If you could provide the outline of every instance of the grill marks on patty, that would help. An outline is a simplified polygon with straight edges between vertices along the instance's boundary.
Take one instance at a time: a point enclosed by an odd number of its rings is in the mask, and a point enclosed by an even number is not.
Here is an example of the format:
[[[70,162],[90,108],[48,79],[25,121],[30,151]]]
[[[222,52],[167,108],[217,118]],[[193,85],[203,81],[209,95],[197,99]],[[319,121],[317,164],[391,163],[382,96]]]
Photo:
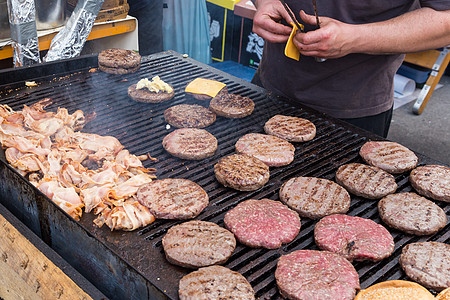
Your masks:
[[[357,163],[351,163],[339,167],[336,173],[336,182],[346,188],[350,192],[358,196],[361,196],[370,199],[378,199],[395,192],[397,188],[397,185],[394,177],[390,174],[376,167]]]
[[[411,170],[418,164],[418,157],[409,149],[395,142],[379,141],[370,141],[363,145],[360,150],[360,156],[369,164],[390,173],[396,174]]]
[[[240,95],[232,94],[225,92],[219,92],[210,102],[209,109],[218,115],[229,118],[241,118],[245,117],[249,115],[253,112],[255,105],[253,101],[249,97],[245,97]]]
[[[164,118],[169,124],[178,128],[202,128],[206,127],[210,125],[216,121],[216,115],[212,112],[206,108],[200,105],[195,104],[191,105],[185,104],[180,104],[167,108],[164,112]]]
[[[264,128],[265,132],[270,135],[273,135],[291,142],[301,142],[308,141],[314,138],[316,134],[316,128],[314,124],[308,120],[301,118],[289,116],[279,115],[275,115],[265,123]]]
[[[171,227],[163,238],[162,243],[168,261],[174,264],[190,268],[195,268],[207,266],[215,264],[221,264],[227,261],[232,254],[236,246],[236,241],[234,235],[229,231],[212,222],[200,221],[195,220],[187,222]]]
[[[296,177],[290,179],[282,185],[279,192],[280,200],[285,203],[291,208],[298,212],[301,216],[313,219],[317,219],[330,214],[342,213],[346,213],[349,208],[351,199],[349,194],[344,188],[333,182],[325,179],[310,177]]]
[[[450,168],[444,166],[436,165],[425,165],[417,168],[411,171],[409,179],[411,184],[418,193],[424,196],[429,197],[433,199],[448,202],[450,202]]]
[[[250,133],[239,138],[235,145],[236,151],[241,154],[245,154],[253,156],[262,161],[269,166],[284,166],[290,164],[294,159],[295,146],[283,139],[274,136],[256,133]]]
[[[217,139],[210,133],[203,129],[191,128],[182,128],[176,130],[164,137],[162,144],[163,144],[164,149],[174,156],[184,159],[199,160],[212,156],[213,156],[217,148]]]

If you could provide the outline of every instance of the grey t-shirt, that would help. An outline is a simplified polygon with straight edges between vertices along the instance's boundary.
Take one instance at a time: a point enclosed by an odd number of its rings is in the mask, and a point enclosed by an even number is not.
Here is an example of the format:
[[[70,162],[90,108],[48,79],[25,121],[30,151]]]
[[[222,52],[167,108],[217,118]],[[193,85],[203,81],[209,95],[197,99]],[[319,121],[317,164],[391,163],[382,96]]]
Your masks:
[[[327,60],[321,63],[316,62],[314,58],[301,55],[299,61],[288,58],[284,55],[285,44],[277,44],[266,42],[260,66],[260,78],[264,87],[278,94],[338,118],[355,118],[379,114],[391,108],[393,104],[393,78],[403,59],[404,55],[383,55],[351,54],[341,58]],[[450,1],[446,1],[370,0],[317,0],[317,8],[320,16],[330,17],[346,23],[357,24],[368,23],[387,20],[423,6],[431,7],[438,10],[450,9]],[[297,19],[301,22],[298,12],[302,9],[309,14],[315,15],[311,0],[286,0],[288,4],[296,14]],[[306,30],[314,30],[314,26],[308,26]]]

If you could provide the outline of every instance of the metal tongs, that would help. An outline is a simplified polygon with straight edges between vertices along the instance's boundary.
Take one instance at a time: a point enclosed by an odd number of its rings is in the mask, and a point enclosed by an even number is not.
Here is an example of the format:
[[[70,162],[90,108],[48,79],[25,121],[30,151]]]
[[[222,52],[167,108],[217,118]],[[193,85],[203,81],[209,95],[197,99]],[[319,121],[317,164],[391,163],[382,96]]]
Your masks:
[[[284,0],[280,0],[280,1],[287,12],[300,32],[304,33],[303,27],[296,19],[294,14],[290,8],[285,2]],[[320,23],[318,15],[317,10],[316,0],[312,0],[315,14],[316,19],[317,27],[320,28]],[[326,61],[326,59],[317,57],[314,59],[318,62],[322,62]]]

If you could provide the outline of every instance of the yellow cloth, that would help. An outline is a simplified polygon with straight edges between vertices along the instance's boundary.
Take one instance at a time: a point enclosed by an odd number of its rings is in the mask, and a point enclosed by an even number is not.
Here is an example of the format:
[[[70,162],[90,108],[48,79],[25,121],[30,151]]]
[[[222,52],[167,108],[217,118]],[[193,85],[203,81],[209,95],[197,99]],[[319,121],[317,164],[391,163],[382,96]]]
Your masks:
[[[293,42],[293,39],[298,29],[297,26],[293,23],[291,23],[292,27],[293,27],[289,38],[286,44],[285,49],[285,56],[298,61],[300,57],[300,55],[299,51],[296,47]],[[302,27],[303,30],[303,26],[300,24]]]

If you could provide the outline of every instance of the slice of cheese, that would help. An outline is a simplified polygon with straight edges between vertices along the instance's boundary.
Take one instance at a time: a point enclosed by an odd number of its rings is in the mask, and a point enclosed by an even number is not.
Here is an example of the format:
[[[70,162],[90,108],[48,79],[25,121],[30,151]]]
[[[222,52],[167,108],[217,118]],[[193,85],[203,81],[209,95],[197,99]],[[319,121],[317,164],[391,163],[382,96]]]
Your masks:
[[[289,38],[285,47],[285,56],[286,56],[292,59],[299,61],[300,55],[300,53],[296,46],[294,45],[293,40],[294,37],[298,29],[296,25],[294,23],[290,23],[293,27]]]
[[[186,92],[188,93],[199,94],[207,95],[211,97],[215,97],[220,90],[226,86],[227,85],[218,81],[205,79],[201,78],[196,78],[196,79],[192,81],[186,86],[185,91]]]

